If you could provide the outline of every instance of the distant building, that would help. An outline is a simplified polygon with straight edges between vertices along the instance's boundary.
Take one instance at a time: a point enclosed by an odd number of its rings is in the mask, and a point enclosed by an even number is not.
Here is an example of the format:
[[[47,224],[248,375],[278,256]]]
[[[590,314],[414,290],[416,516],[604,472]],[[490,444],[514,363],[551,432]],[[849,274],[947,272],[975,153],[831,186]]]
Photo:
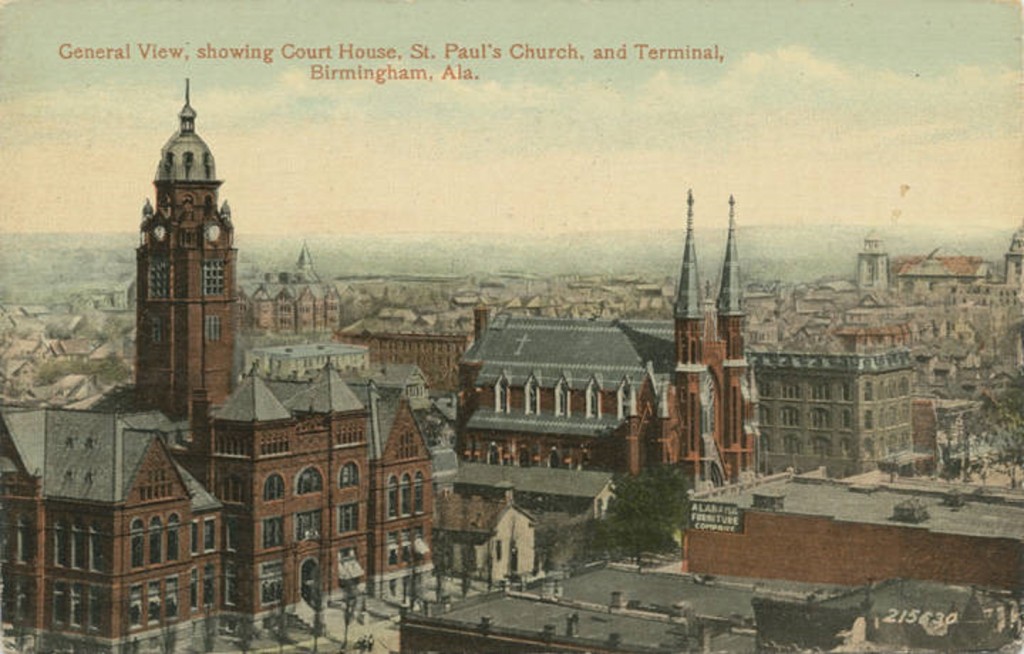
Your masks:
[[[369,362],[368,350],[364,347],[332,343],[316,343],[254,348],[246,353],[246,369],[268,378],[279,379],[305,379],[317,373],[328,363],[336,370],[345,374],[367,369]]]
[[[242,284],[238,294],[243,329],[275,333],[294,333],[331,332],[341,326],[341,297],[334,285],[322,282],[314,269],[308,246],[304,243],[293,270],[265,274],[261,281]]]
[[[858,254],[857,269],[857,286],[860,291],[888,291],[890,284],[890,271],[889,256],[884,247],[883,241],[874,233],[865,238],[862,251]]]
[[[910,409],[913,372],[910,352],[903,348],[875,353],[752,352],[748,355],[756,376],[760,406],[759,419],[761,442],[759,461],[760,471],[767,474],[792,468],[804,472],[824,465],[831,476],[846,476],[874,469],[888,456],[913,449]]]
[[[368,348],[371,362],[377,364],[416,364],[425,374],[431,389],[452,391],[458,389],[458,362],[465,352],[471,340],[469,334],[439,333],[372,332],[364,330],[354,333],[340,331],[335,334],[335,340]]]

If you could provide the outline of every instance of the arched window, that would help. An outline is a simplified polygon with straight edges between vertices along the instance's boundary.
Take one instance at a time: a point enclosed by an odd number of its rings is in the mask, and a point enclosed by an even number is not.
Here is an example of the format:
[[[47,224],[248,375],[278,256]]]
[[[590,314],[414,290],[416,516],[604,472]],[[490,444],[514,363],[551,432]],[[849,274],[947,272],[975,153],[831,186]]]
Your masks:
[[[359,470],[357,465],[353,462],[349,462],[344,465],[341,470],[339,482],[339,487],[343,488],[358,485],[359,481]]]
[[[571,416],[571,396],[568,383],[563,379],[556,385],[555,392],[555,414],[558,416]]]
[[[167,532],[167,560],[172,561],[177,560],[178,556],[179,542],[179,518],[177,514],[171,514],[168,519]]]
[[[131,522],[131,563],[132,567],[141,567],[144,563],[144,526],[142,520],[137,518]]]
[[[159,517],[152,517],[149,527],[149,557],[150,563],[159,563],[162,558],[162,524]]]
[[[395,476],[391,476],[388,480],[387,501],[387,514],[390,519],[398,516],[398,482]]]
[[[487,463],[494,465],[499,464],[501,461],[500,451],[496,443],[491,442],[488,449],[488,454]]]
[[[501,413],[505,413],[509,412],[510,406],[510,401],[509,382],[503,375],[495,385],[495,412]]]
[[[548,459],[548,463],[550,468],[558,468],[560,464],[559,454],[556,448],[552,447],[550,451]]]
[[[538,414],[540,405],[539,399],[540,397],[538,385],[534,377],[530,377],[524,388],[524,412],[527,414]]]
[[[401,511],[402,515],[409,515],[411,512],[411,481],[408,474],[403,474],[401,481],[400,491],[401,499]]]
[[[277,474],[271,474],[266,480],[264,486],[263,497],[266,502],[283,498],[285,490],[283,478]]]
[[[416,472],[415,477],[413,493],[414,497],[414,512],[418,514],[424,512],[424,478],[422,472]]]
[[[297,481],[296,490],[296,494],[304,494],[322,491],[322,478],[318,470],[313,467],[308,467],[300,473]]]
[[[596,380],[591,380],[586,392],[586,414],[588,418],[601,417],[600,390]]]
[[[631,389],[629,382],[624,380],[620,386],[617,393],[617,416],[620,420],[630,416],[630,409],[631,405],[630,401]]]

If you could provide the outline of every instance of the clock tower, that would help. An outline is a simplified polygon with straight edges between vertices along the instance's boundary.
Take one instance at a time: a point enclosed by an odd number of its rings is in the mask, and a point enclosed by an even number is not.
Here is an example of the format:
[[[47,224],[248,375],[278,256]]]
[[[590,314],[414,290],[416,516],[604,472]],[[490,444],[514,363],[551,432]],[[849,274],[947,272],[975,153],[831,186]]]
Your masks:
[[[218,207],[218,191],[221,181],[217,179],[212,151],[195,132],[196,111],[190,105],[188,84],[186,80],[185,103],[179,115],[179,129],[163,146],[155,178],[155,206],[147,199],[142,211],[140,242],[137,252],[137,317],[135,375],[137,393],[142,402],[175,418],[187,418],[191,400],[200,398],[214,405],[222,403],[232,390],[236,314],[235,259],[231,213],[226,201]]]

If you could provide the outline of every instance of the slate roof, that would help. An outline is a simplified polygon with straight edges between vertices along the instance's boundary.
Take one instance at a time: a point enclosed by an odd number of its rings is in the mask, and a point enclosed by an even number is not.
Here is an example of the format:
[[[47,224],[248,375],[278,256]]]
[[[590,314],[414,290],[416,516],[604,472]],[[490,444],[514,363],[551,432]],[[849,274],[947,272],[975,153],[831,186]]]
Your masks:
[[[332,366],[327,366],[302,390],[290,395],[283,402],[284,406],[294,411],[308,411],[317,413],[358,411],[363,409],[364,405]]]
[[[496,487],[501,484],[511,483],[515,491],[527,493],[590,498],[595,497],[608,486],[613,477],[612,473],[588,470],[571,470],[534,467],[504,466],[460,461],[454,484]]]
[[[2,421],[29,473],[43,476],[43,496],[69,498],[101,502],[116,502],[124,500],[145,454],[157,438],[152,431],[133,429],[129,423],[133,418],[141,423],[157,421],[147,416],[122,418],[115,414],[87,411],[41,409],[29,411],[11,411],[2,415]]]
[[[495,318],[484,333],[464,355],[463,361],[483,363],[477,383],[493,383],[504,373],[512,386],[522,386],[532,373],[542,387],[553,387],[564,374],[573,389],[584,389],[593,376],[604,389],[615,389],[625,377],[637,381],[645,374],[647,361],[652,362],[655,375],[667,375],[675,369],[674,328],[672,321],[622,321],[518,317],[503,314]]]
[[[218,509],[222,507],[222,503],[212,494],[196,479],[181,466],[176,463],[174,464],[182,478],[190,497],[192,512],[201,512]]]
[[[291,414],[260,377],[253,375],[248,375],[222,406],[214,410],[214,417],[220,420],[239,422],[260,422],[286,419],[290,418]]]
[[[562,434],[580,436],[597,437],[610,434],[622,422],[613,414],[595,418],[588,418],[583,416],[557,417],[547,414],[501,413],[487,407],[481,407],[476,410],[467,422],[466,428],[470,430],[494,430],[544,434]]]

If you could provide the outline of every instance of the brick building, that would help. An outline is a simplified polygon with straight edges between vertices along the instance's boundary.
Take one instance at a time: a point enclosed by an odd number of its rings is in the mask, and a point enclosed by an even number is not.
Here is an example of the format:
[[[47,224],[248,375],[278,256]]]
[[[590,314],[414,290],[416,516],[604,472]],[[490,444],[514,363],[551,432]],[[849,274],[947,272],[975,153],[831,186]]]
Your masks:
[[[453,391],[458,389],[458,370],[459,362],[470,342],[469,334],[432,333],[379,332],[363,331],[357,333],[337,332],[334,338],[340,342],[368,347],[371,363],[386,365],[395,364],[412,364],[418,366],[426,375],[430,388]]]
[[[293,270],[265,273],[260,281],[245,284],[240,287],[238,295],[243,328],[257,331],[275,333],[321,333],[330,332],[339,328],[342,320],[341,297],[334,285],[322,282],[313,265],[312,256],[307,246],[304,242]]]
[[[856,483],[789,475],[737,493],[699,493],[694,499],[683,548],[684,569],[694,573],[850,585],[897,578],[937,581],[950,584],[973,585],[1019,592],[1024,585],[1024,505],[1018,495],[987,493],[960,494],[948,485],[909,483],[878,484]]]
[[[768,474],[790,468],[804,472],[824,465],[832,476],[846,476],[877,468],[880,462],[900,453],[913,451],[911,412],[911,390],[914,374],[909,349],[894,348],[873,353],[752,352],[748,354],[757,379],[761,441],[759,460],[760,472]]]
[[[693,198],[690,194],[686,239],[673,321],[584,320],[499,316],[489,323],[485,309],[475,311],[475,343],[464,355],[460,368],[458,454],[465,460],[504,465],[591,468],[636,473],[648,465],[670,464],[683,466],[698,481],[719,485],[753,472],[757,428],[753,422],[756,399],[750,381],[742,334],[743,311],[732,197],[728,239],[717,300],[712,299],[710,285],[701,294],[693,230]]]
[[[403,386],[383,401],[372,383],[353,391],[330,361],[310,377],[289,381],[265,379],[252,373],[235,385],[236,263],[231,215],[226,202],[216,210],[218,186],[211,151],[195,132],[195,117],[187,92],[178,132],[164,145],[156,177],[157,208],[145,202],[138,255],[136,388],[106,399],[110,411],[5,411],[0,418],[0,479],[4,581],[3,614],[40,652],[72,647],[85,651],[207,649],[219,629],[266,628],[285,611],[306,619],[332,597],[365,591],[408,604],[420,594],[412,579],[429,571],[433,490],[429,449]]]

